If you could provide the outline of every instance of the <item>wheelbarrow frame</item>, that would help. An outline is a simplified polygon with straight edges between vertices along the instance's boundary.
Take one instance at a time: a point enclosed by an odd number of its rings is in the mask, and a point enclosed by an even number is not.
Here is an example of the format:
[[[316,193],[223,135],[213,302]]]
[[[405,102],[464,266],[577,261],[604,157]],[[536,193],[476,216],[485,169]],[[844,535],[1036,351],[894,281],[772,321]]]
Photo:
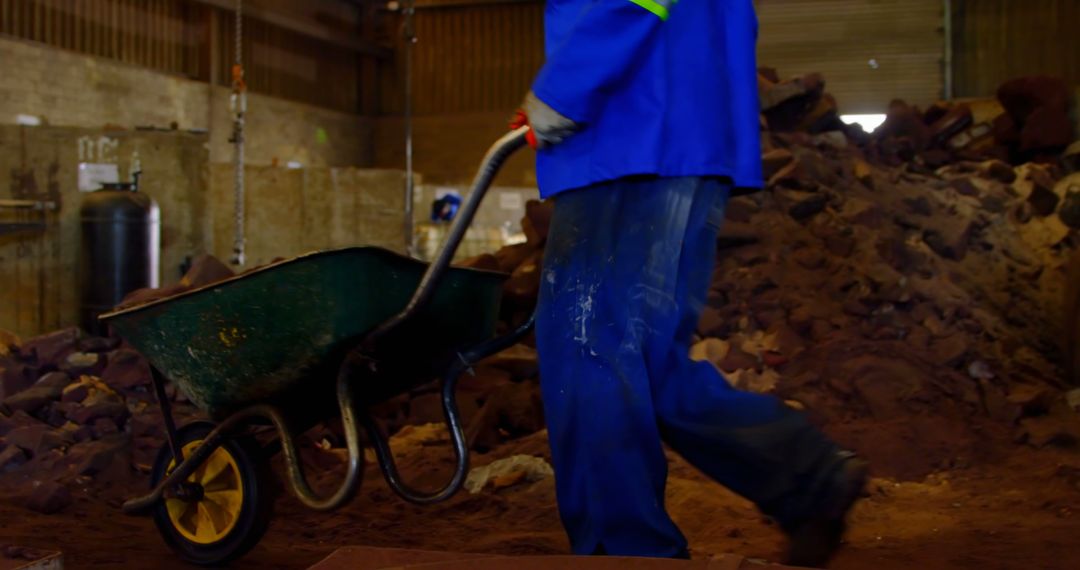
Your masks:
[[[263,403],[249,406],[231,414],[219,423],[188,456],[184,456],[162,373],[151,365],[152,384],[162,412],[169,448],[176,465],[148,494],[125,501],[123,511],[129,514],[150,514],[170,489],[183,499],[184,482],[228,439],[253,422],[269,422],[275,429],[285,461],[289,484],[295,496],[308,507],[318,511],[330,511],[342,506],[354,496],[362,476],[363,460],[359,431],[362,423],[373,446],[381,471],[390,487],[407,502],[422,505],[436,503],[450,498],[462,487],[469,469],[468,447],[456,401],[456,388],[459,378],[477,362],[517,343],[531,331],[534,321],[533,316],[511,332],[459,352],[442,377],[441,400],[455,457],[455,470],[447,483],[437,491],[426,493],[413,489],[404,482],[395,463],[387,437],[368,412],[360,413],[355,388],[360,377],[380,374],[380,365],[374,357],[376,344],[412,320],[430,301],[451,263],[460,244],[495,176],[508,157],[525,145],[528,126],[507,133],[490,147],[473,181],[470,194],[457,215],[434,261],[428,266],[411,298],[403,309],[367,333],[348,351],[339,367],[335,383],[337,402],[345,432],[348,461],[345,477],[335,491],[327,496],[316,495],[307,481],[293,431],[285,414],[275,405]]]

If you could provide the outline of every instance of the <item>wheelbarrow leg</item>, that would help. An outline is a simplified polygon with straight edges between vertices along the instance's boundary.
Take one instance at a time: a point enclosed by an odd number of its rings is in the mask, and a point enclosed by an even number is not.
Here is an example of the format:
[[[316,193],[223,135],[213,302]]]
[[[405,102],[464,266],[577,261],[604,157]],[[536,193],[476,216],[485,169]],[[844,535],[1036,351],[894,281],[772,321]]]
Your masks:
[[[165,380],[164,376],[156,367],[150,366],[152,382],[155,392],[163,417],[168,441],[172,455],[177,464],[181,463],[183,459],[181,446],[179,445],[177,431],[171,408],[171,403],[165,391]]]
[[[444,501],[459,491],[467,476],[469,469],[469,450],[456,400],[456,387],[461,374],[467,371],[471,373],[472,366],[485,358],[516,344],[532,330],[535,320],[535,313],[525,323],[510,333],[478,345],[467,351],[459,354],[459,358],[451,365],[443,379],[442,392],[442,406],[446,418],[456,462],[455,470],[449,481],[443,488],[431,493],[422,493],[405,484],[397,467],[387,438],[370,414],[364,415],[364,423],[379,461],[380,468],[388,484],[400,497],[413,504],[426,505]]]
[[[337,394],[347,442],[349,462],[345,478],[337,490],[328,497],[319,497],[311,488],[304,474],[301,460],[294,436],[283,414],[274,406],[262,404],[249,407],[232,414],[208,434],[200,445],[185,459],[147,495],[126,501],[122,509],[129,514],[147,513],[161,499],[165,490],[187,479],[231,433],[256,418],[262,418],[270,421],[278,432],[287,469],[288,479],[293,492],[302,503],[315,510],[322,511],[333,510],[348,501],[355,494],[362,471],[363,459],[359,439],[359,431],[349,367],[343,366],[337,378]]]

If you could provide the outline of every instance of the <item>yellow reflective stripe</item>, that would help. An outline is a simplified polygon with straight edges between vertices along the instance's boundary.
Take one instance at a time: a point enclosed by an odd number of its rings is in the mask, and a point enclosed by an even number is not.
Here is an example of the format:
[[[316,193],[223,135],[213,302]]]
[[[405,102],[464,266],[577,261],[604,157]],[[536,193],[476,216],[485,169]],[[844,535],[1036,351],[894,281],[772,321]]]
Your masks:
[[[675,2],[666,2],[663,0],[628,0],[631,2],[645,9],[659,17],[662,20],[667,20],[669,16],[669,11],[668,7]]]

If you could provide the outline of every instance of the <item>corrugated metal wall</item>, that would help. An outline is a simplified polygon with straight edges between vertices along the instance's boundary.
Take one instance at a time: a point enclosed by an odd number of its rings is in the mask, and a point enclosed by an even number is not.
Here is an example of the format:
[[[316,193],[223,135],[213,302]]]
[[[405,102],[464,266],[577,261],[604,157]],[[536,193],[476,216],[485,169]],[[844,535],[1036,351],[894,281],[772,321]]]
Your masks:
[[[759,63],[778,68],[784,77],[818,71],[825,75],[829,90],[839,98],[843,112],[883,111],[891,99],[898,97],[923,105],[942,96],[942,61],[944,49],[942,0],[757,0],[760,28]],[[414,70],[414,108],[418,116],[458,112],[513,109],[543,62],[543,2],[531,0],[465,5],[451,0],[446,5],[425,7],[417,10]],[[396,63],[383,69],[381,108],[385,114],[401,113],[402,65],[399,48]],[[387,27],[400,46],[400,19]]]
[[[911,103],[925,104],[942,97],[944,44],[942,0],[758,0],[759,36],[759,65],[777,68],[782,78],[820,71],[825,78],[827,90],[837,97],[841,111],[846,113],[883,112],[891,99],[902,98]]]
[[[415,16],[416,41],[413,59],[413,104],[416,115],[427,115],[490,110],[512,110],[520,101],[543,61],[543,2],[536,0],[517,1],[509,0],[503,3],[434,6],[419,8]],[[386,114],[401,114],[403,65],[400,19],[392,19],[387,26],[398,42],[394,64],[383,68],[381,87],[381,110]]]
[[[245,62],[245,80],[252,91],[348,112],[357,112],[359,103],[359,72],[360,58],[353,51],[257,20],[248,18],[243,21],[243,50]],[[218,10],[217,43],[223,48],[218,50],[214,81],[219,85],[231,86],[231,70],[234,60],[235,17],[233,12]]]
[[[955,94],[964,97],[992,96],[1003,81],[1023,75],[1044,74],[1062,77],[1071,85],[1080,85],[1080,0],[953,0]]]
[[[205,19],[206,6],[169,0],[0,0],[0,33],[65,49],[121,61],[161,71],[199,77],[201,73],[199,30],[189,23]]]
[[[115,60],[222,85],[229,85],[233,53],[234,21],[233,12],[190,0],[0,0],[0,34],[43,43],[55,47]],[[247,82],[251,91],[349,112],[357,112],[359,103],[359,73],[362,56],[348,49],[249,17],[244,20],[244,53]],[[212,42],[216,42],[217,61],[211,61]]]

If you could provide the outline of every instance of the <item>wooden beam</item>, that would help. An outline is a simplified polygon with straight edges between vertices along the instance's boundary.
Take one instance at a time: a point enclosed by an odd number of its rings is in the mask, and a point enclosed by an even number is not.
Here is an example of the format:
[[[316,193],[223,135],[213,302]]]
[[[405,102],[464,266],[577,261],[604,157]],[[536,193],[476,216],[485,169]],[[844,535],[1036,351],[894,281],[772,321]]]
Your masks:
[[[244,16],[254,18],[281,28],[288,30],[366,55],[382,58],[388,57],[392,54],[390,49],[360,38],[345,34],[316,25],[294,19],[288,16],[258,7],[245,4],[243,8]],[[231,11],[235,10],[235,0],[196,0],[195,1],[221,9]]]
[[[417,10],[459,7],[470,7],[494,5],[507,4],[516,4],[543,3],[543,0],[415,0],[415,7]]]

